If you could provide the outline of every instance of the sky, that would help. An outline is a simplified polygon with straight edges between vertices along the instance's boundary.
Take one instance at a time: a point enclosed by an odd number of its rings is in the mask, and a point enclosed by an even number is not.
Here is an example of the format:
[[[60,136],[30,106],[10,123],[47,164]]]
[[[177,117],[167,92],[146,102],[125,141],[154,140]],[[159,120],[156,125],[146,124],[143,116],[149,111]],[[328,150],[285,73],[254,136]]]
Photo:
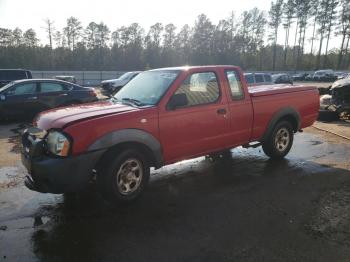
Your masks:
[[[262,10],[269,11],[271,0],[210,0],[174,0],[170,1],[162,0],[125,0],[121,1],[103,0],[94,1],[88,0],[0,0],[0,27],[12,29],[19,27],[24,31],[32,27],[37,33],[39,38],[43,44],[47,44],[48,40],[44,28],[45,26],[44,19],[48,18],[54,21],[54,25],[56,29],[61,30],[65,26],[67,17],[73,16],[79,19],[85,28],[89,22],[93,21],[98,23],[102,21],[109,27],[112,32],[121,26],[137,22],[147,31],[149,27],[156,22],[160,22],[164,24],[173,23],[180,29],[182,25],[186,24],[193,25],[196,18],[199,14],[204,13],[210,18],[213,23],[217,23],[221,19],[228,17],[233,10],[237,16],[242,12],[257,7]],[[340,46],[340,38],[333,38],[330,43],[330,48]],[[284,44],[282,27],[280,33],[279,43]],[[311,31],[306,34],[311,36]],[[292,43],[293,39],[289,42]]]

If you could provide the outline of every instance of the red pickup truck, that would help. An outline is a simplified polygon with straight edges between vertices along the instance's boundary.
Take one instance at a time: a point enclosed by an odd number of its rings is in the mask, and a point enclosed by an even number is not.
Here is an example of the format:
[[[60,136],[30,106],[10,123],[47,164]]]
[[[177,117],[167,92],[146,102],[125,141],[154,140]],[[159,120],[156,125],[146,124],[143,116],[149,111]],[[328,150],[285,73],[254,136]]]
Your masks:
[[[262,145],[263,150],[269,157],[277,159],[283,158],[289,151],[292,145],[294,133],[313,124],[318,115],[319,105],[319,95],[316,88],[308,86],[274,85],[262,86],[249,90],[239,67],[232,66],[195,66],[157,69],[141,73],[109,100],[88,104],[56,109],[41,113],[34,121],[34,127],[25,131],[22,137],[22,162],[30,172],[25,181],[27,187],[34,191],[57,193],[76,192],[84,188],[91,181],[96,179],[97,188],[104,197],[112,201],[125,202],[135,199],[144,190],[150,175],[150,167],[158,168],[182,160],[211,154],[239,146],[249,147]]]

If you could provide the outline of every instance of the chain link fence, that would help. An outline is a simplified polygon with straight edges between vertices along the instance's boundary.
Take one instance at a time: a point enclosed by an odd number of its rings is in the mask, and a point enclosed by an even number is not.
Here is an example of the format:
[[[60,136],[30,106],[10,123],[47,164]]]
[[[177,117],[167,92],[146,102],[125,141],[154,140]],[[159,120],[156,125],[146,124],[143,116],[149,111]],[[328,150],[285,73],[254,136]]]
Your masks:
[[[121,76],[121,75],[126,72],[120,71],[31,71],[32,73],[33,78],[50,79],[54,78],[56,76],[74,76],[76,79],[78,84],[85,86],[99,86],[102,80],[115,79]]]

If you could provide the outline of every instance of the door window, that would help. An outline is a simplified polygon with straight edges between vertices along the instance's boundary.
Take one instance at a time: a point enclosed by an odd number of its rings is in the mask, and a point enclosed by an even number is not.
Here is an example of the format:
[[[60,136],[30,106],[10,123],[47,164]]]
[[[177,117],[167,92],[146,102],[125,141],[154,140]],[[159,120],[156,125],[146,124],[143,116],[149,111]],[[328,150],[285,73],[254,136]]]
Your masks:
[[[18,85],[14,87],[10,90],[9,94],[14,95],[19,95],[32,94],[36,93],[36,83],[28,83],[26,84]]]
[[[41,93],[45,93],[56,92],[63,91],[63,86],[60,84],[47,82],[45,83],[41,83]]]
[[[187,77],[185,81],[181,85],[175,93],[176,94],[186,94],[188,101],[187,107],[204,104],[212,103],[218,100],[220,93],[219,87],[216,75],[214,72],[204,72],[202,73],[195,73]]]
[[[231,96],[233,100],[240,100],[244,98],[244,95],[241,82],[238,73],[235,71],[226,71],[226,75],[229,83],[230,88]]]

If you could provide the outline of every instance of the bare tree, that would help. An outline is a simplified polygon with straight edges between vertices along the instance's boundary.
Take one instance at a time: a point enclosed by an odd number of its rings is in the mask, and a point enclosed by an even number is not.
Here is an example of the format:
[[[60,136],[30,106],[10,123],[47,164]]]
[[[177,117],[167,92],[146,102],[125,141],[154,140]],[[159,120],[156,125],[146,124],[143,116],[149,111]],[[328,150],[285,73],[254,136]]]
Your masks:
[[[327,37],[325,54],[324,59],[323,65],[324,67],[326,66],[328,51],[329,42],[331,34],[331,31],[335,23],[335,21],[334,23],[336,13],[336,9],[339,3],[337,0],[331,0],[329,6],[328,14],[327,19],[328,17],[327,24]]]
[[[104,47],[106,47],[108,42],[110,39],[110,31],[107,25],[102,22],[100,22],[97,26],[97,33],[96,37],[97,41],[97,46],[101,48]]]
[[[341,7],[339,16],[340,22],[338,28],[339,32],[336,32],[336,35],[341,35],[342,37],[341,46],[339,50],[339,52],[337,64],[337,68],[340,69],[342,62],[343,54],[345,50],[344,49],[345,40],[347,35],[350,35],[350,0],[342,0],[341,3]]]
[[[97,23],[93,22],[90,22],[88,26],[86,27],[85,32],[85,39],[88,48],[93,48],[97,46],[96,40],[97,30],[98,32],[98,27]]]
[[[53,27],[54,21],[50,20],[51,19],[48,18],[44,19],[45,25],[45,27],[44,28],[48,35],[49,43],[51,50],[53,47],[53,40],[52,42],[53,37],[53,33],[55,30],[54,25]]]
[[[12,31],[12,39],[13,45],[18,47],[19,46],[23,44],[23,34],[21,29],[17,27]]]
[[[319,10],[317,17],[317,19],[319,26],[318,32],[320,33],[319,48],[316,63],[316,68],[320,68],[320,61],[325,34],[327,34],[327,41],[325,55],[326,58],[328,50],[328,46],[331,30],[333,25],[333,21],[335,13],[335,9],[338,4],[339,3],[335,0],[321,0]],[[326,60],[325,58],[323,65],[324,66],[325,66]]]
[[[173,48],[175,40],[176,33],[175,35],[176,26],[174,24],[170,23],[171,24],[167,24],[164,28],[163,40],[163,44],[164,48]]]
[[[278,35],[278,29],[281,23],[282,19],[283,9],[282,10],[283,4],[283,0],[276,0],[276,3],[271,2],[271,6],[269,12],[269,18],[270,18],[269,22],[269,26],[273,29],[273,33],[271,37],[271,40],[273,40],[274,47],[273,52],[273,62],[272,69],[275,70],[276,60],[276,51]]]
[[[81,23],[78,19],[74,17],[71,17],[67,19],[67,25],[63,30],[66,37],[67,38],[68,46],[70,49],[74,50],[76,44],[81,34],[81,32],[82,28]]]
[[[293,23],[293,19],[295,14],[295,10],[296,8],[294,0],[289,0],[283,4],[283,26],[285,30],[285,34],[284,53],[284,68],[286,68],[287,60],[287,52],[289,44],[289,37],[291,24]]]
[[[311,40],[311,43],[310,54],[313,54],[314,41],[316,40],[315,36],[316,28],[318,13],[320,2],[320,0],[312,0],[311,3],[310,16],[313,17],[314,17],[313,26],[312,36],[310,40]]]
[[[295,66],[298,70],[300,62],[302,53],[303,55],[304,50],[305,34],[311,6],[311,1],[309,0],[303,0],[297,5],[296,10],[297,16],[299,23],[299,33],[298,50],[296,60],[296,64]]]
[[[33,29],[29,29],[25,31],[23,35],[23,42],[25,46],[30,47],[36,47],[38,45],[39,41],[39,40],[36,35],[36,33]]]

